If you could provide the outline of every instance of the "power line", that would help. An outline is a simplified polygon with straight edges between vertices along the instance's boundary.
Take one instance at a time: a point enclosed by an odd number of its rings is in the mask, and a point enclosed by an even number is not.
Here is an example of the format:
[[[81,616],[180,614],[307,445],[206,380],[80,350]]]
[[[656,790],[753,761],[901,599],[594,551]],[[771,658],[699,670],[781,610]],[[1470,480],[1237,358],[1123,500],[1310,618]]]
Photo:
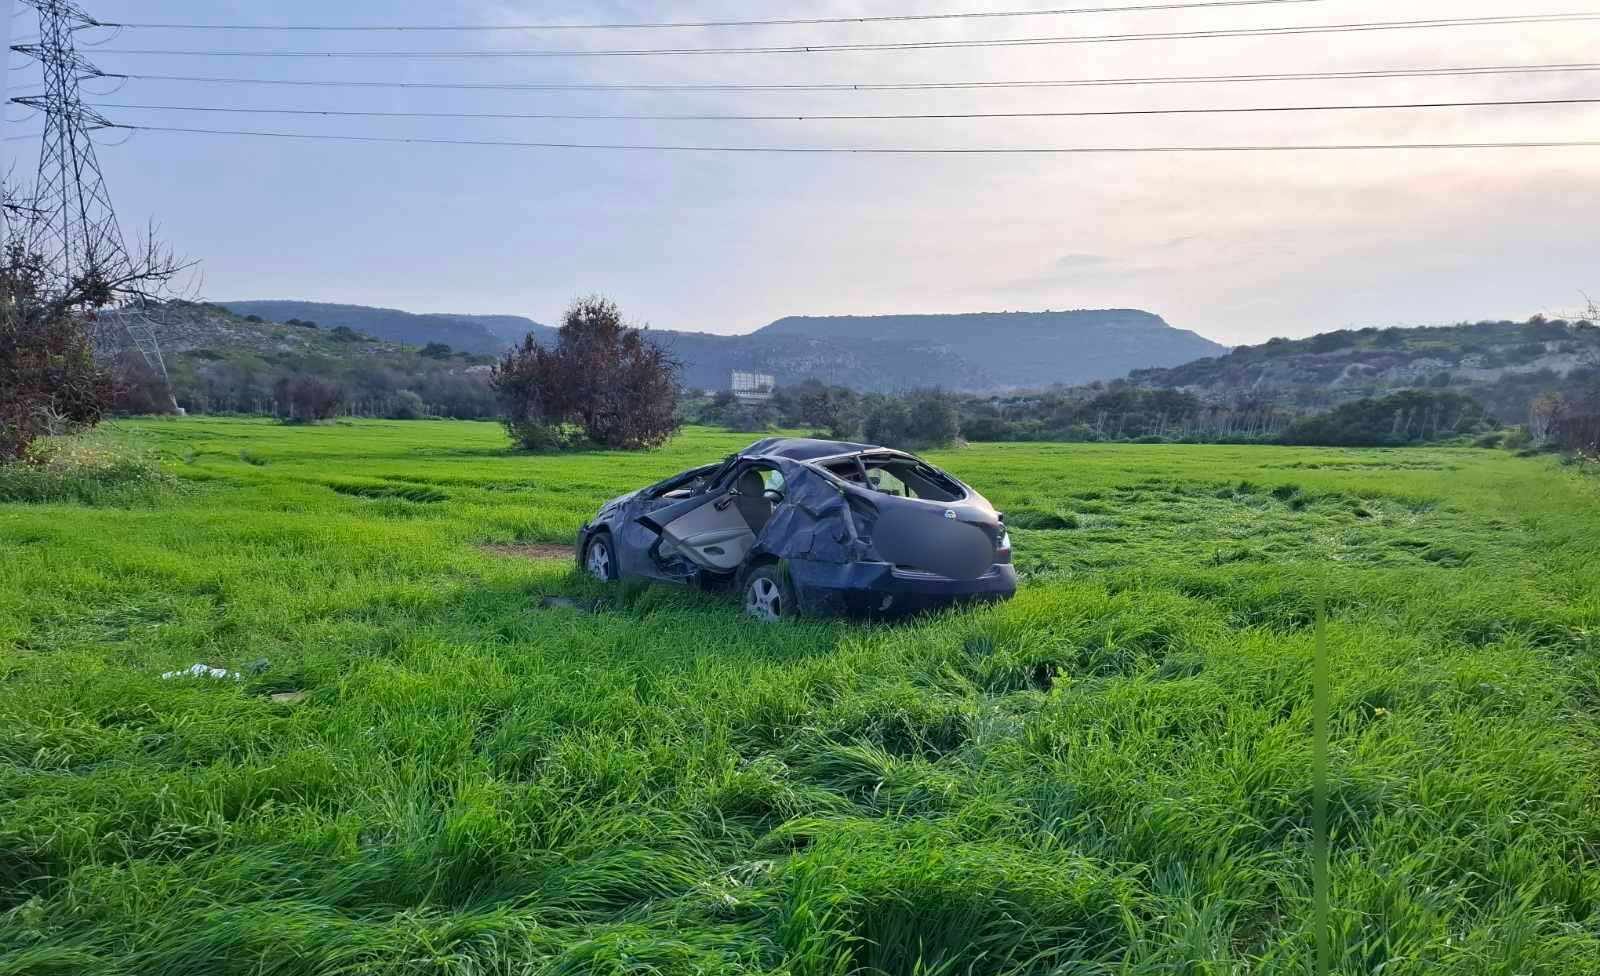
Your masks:
[[[797,147],[539,142],[313,134],[288,132],[126,125],[119,124],[112,127],[144,132],[228,135],[311,141],[447,145],[513,148],[759,154],[956,155],[1095,154],[1278,152],[1546,148],[1600,148],[1600,140],[1487,142],[1454,143],[1262,145],[1099,147],[923,148],[841,147]]]
[[[663,121],[864,121],[1062,118],[1273,113],[1537,106],[1600,104],[1600,96],[1537,99],[1272,106],[1089,110],[933,113],[841,114],[613,114],[381,111],[301,109],[102,103],[91,106],[96,109],[241,114],[346,117],[508,120]]]
[[[241,51],[103,48],[104,53],[140,56],[199,57],[402,59],[491,59],[581,57],[625,57],[716,54],[722,55],[891,51],[1046,46],[1169,40],[1242,38],[1482,26],[1600,21],[1600,12],[1579,13],[1496,16],[1212,30],[1122,34],[1045,36],[1000,39],[884,42],[837,44],[686,48],[417,51]]]
[[[677,92],[819,92],[965,90],[1127,86],[1378,79],[1579,72],[1600,71],[1600,63],[1553,64],[1415,68],[1286,73],[949,82],[739,84],[474,83],[285,79],[166,75],[103,72],[102,77],[147,81],[244,85],[353,88],[520,91]]]
[[[96,21],[97,26],[137,29],[286,32],[476,32],[573,31],[651,29],[805,26],[958,20],[1003,19],[1091,14],[1317,3],[1325,0],[1186,0],[1182,2],[1150,3],[1132,6],[1107,6],[926,14],[907,14],[849,17],[762,19],[752,20],[716,20],[692,22],[652,22],[546,23],[507,25],[292,25],[155,23]]]

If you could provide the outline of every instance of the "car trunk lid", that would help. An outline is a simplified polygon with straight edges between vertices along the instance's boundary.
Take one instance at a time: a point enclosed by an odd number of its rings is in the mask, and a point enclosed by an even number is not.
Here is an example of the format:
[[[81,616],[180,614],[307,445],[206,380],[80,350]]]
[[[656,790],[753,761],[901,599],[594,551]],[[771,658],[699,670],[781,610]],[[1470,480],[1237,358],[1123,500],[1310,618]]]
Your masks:
[[[1004,537],[1004,528],[999,516],[987,505],[971,499],[949,503],[875,494],[868,494],[876,516],[870,532],[870,545],[881,559],[899,568],[960,580],[977,579],[989,571],[997,560],[999,542]]]

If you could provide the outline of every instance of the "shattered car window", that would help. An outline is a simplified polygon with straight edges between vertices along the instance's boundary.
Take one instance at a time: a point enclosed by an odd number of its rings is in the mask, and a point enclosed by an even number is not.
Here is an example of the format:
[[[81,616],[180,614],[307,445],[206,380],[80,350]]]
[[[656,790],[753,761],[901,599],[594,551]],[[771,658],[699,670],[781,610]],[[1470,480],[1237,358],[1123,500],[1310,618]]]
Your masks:
[[[887,465],[875,468],[869,468],[868,474],[869,484],[874,490],[886,494],[903,497],[911,497],[906,485]]]
[[[687,498],[702,491],[721,465],[708,465],[686,471],[659,483],[645,492],[650,497],[669,499]]]
[[[965,497],[965,493],[958,483],[942,472],[914,459],[899,457],[854,456],[827,464],[826,470],[842,480],[893,496],[945,502],[958,501]]]

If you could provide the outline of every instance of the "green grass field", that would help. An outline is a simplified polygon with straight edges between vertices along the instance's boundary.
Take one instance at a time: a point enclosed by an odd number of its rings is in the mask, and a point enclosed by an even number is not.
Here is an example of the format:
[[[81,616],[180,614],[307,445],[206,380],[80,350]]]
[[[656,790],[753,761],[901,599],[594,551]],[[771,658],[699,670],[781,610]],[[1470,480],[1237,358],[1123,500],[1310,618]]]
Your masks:
[[[1203,446],[981,445],[933,456],[1009,512],[1025,585],[1015,602],[892,624],[827,621],[765,626],[738,618],[733,601],[655,585],[605,588],[505,543],[566,543],[602,499],[738,447],[751,437],[691,429],[658,453],[542,457],[511,454],[492,424],[359,422],[299,429],[249,421],[186,419],[125,424],[101,438],[159,452],[173,478],[72,487],[66,500],[0,504],[0,974],[885,974],[1312,973],[1312,667],[1318,605],[1328,608],[1332,962],[1340,973],[1595,974],[1600,964],[1600,483],[1552,461],[1463,449],[1375,451]],[[159,677],[197,662],[245,672],[238,682]],[[595,611],[539,607],[553,593],[597,602]]]

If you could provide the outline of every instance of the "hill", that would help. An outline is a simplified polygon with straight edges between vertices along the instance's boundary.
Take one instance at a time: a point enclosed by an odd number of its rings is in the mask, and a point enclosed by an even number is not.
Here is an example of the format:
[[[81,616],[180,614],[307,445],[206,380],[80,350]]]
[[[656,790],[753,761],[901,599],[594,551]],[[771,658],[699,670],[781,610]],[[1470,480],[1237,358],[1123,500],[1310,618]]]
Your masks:
[[[1524,423],[1529,402],[1541,393],[1592,387],[1600,378],[1600,329],[1588,322],[1570,322],[1536,317],[1526,322],[1490,321],[1444,327],[1368,328],[1330,332],[1299,340],[1277,339],[1173,367],[1132,371],[1127,380],[1137,386],[1180,389],[1217,402],[1242,397],[1300,407],[1318,407],[1415,388],[1451,389],[1472,396],[1505,423]]]
[[[1191,331],[1176,329],[1152,313],[1129,309],[1099,310],[783,318],[755,332],[751,338],[761,343],[785,339],[826,343],[871,341],[880,353],[902,348],[940,357],[949,357],[968,364],[978,382],[934,384],[959,389],[1008,389],[1082,383],[1118,376],[1135,369],[1177,364],[1225,352],[1227,348]]]
[[[891,392],[923,385],[965,390],[990,389],[1000,384],[998,378],[986,368],[942,347],[927,343],[882,341],[864,337],[854,338],[751,334],[732,336],[652,330],[652,337],[683,363],[682,383],[691,388],[717,390],[726,389],[731,370],[746,370],[773,374],[780,385],[792,385],[811,378],[864,391]]]
[[[471,354],[493,354],[522,338],[528,332],[553,334],[553,329],[519,316],[495,315],[420,314],[379,307],[285,300],[252,300],[214,303],[241,316],[253,315],[272,322],[311,321],[325,328],[341,325],[384,341],[419,346],[437,342]]]
[[[459,418],[493,416],[495,402],[487,386],[488,357],[459,353],[425,357],[417,347],[377,339],[349,326],[330,322],[311,326],[251,320],[216,305],[176,302],[163,305],[152,321],[179,405],[190,411],[209,413],[261,413],[270,411],[275,383],[284,377],[315,376],[340,386],[350,404],[369,414],[390,414],[406,390],[419,395],[432,413]]]
[[[1173,328],[1156,315],[1135,309],[782,318],[748,335],[652,330],[652,336],[684,363],[683,382],[692,388],[725,389],[732,369],[773,373],[782,386],[813,379],[866,391],[894,392],[924,385],[961,391],[991,391],[1112,379],[1139,368],[1172,366],[1225,351],[1224,347],[1194,333]],[[532,332],[540,342],[552,340],[556,330],[521,316],[416,314],[390,309],[296,301],[264,300],[219,303],[235,313],[274,321],[309,320],[326,327],[342,325],[385,341],[420,346],[437,341],[472,354],[494,354]]]

